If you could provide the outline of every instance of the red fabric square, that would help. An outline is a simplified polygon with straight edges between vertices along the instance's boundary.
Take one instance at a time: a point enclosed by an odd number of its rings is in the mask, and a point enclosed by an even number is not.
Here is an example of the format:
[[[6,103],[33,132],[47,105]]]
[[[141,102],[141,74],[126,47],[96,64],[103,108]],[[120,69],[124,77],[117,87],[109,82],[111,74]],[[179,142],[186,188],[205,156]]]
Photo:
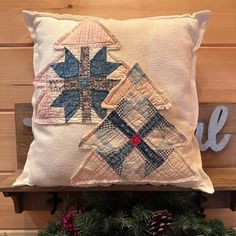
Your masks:
[[[128,141],[135,147],[136,147],[142,142],[142,138],[137,134],[134,134],[130,140]]]

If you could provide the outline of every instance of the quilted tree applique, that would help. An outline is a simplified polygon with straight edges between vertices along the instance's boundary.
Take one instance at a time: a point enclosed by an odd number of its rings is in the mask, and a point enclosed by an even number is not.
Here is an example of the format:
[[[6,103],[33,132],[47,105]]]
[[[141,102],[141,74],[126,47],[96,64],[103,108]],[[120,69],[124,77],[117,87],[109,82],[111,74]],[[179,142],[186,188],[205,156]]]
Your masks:
[[[77,185],[119,183],[126,182],[133,183],[137,182],[142,183],[163,183],[167,180],[177,180],[185,178],[191,179],[196,178],[191,170],[181,157],[177,149],[186,142],[186,138],[158,111],[148,98],[139,92],[131,89],[116,106],[116,107],[102,122],[98,127],[81,140],[80,145],[83,148],[92,150],[72,177],[71,183]],[[141,68],[136,64],[131,70],[129,74],[133,77],[135,82],[140,81],[140,73],[133,73],[138,68],[139,72]],[[151,81],[142,73],[142,77],[146,85]],[[156,88],[152,87],[151,93],[143,90],[144,94],[153,94]],[[153,101],[158,98],[151,97]],[[147,85],[145,89],[151,89]],[[162,103],[166,99],[163,97]]]
[[[82,21],[71,31],[62,36],[55,44],[55,49],[62,49],[63,44],[64,53],[60,53],[50,65],[46,66],[36,77],[34,85],[38,87],[43,87],[41,94],[38,98],[35,105],[36,109],[34,113],[34,122],[42,124],[61,124],[71,122],[99,122],[106,116],[107,112],[106,108],[101,108],[101,102],[105,99],[109,92],[121,79],[125,78],[128,68],[128,66],[123,62],[114,58],[107,50],[107,46],[110,49],[119,49],[120,45],[119,41],[112,33],[96,20],[88,18]]]

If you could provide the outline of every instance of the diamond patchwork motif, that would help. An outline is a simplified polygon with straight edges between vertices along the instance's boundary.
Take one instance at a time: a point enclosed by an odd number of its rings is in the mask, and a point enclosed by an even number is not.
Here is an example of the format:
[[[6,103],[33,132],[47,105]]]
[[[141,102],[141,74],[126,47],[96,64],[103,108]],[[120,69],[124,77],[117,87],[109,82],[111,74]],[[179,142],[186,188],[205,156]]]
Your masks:
[[[131,95],[131,99],[123,99],[119,104],[116,110],[111,112],[100,126],[93,133],[94,140],[92,142],[91,147],[96,146],[99,154],[108,164],[112,168],[119,174],[121,175],[123,163],[127,157],[132,153],[134,148],[138,149],[139,153],[146,162],[145,166],[144,175],[148,175],[152,171],[159,167],[168,157],[174,150],[173,146],[167,146],[162,150],[158,150],[158,147],[154,147],[144,140],[151,132],[159,132],[157,128],[164,127],[168,127],[173,134],[179,139],[180,138],[184,141],[185,139],[183,135],[177,131],[175,127],[169,123],[149,101],[145,98],[140,98],[135,101]],[[137,118],[131,114],[133,112],[127,113],[121,112],[128,107],[140,113],[140,106],[145,107],[146,113],[141,116],[149,116],[148,120],[140,127],[135,131],[126,120],[134,120]],[[113,142],[112,137],[117,136],[115,140],[118,138],[123,140],[123,144],[118,148],[114,148],[112,145]],[[91,140],[86,138],[82,141],[81,145],[84,145]],[[108,150],[108,145],[110,145],[110,149]],[[106,149],[102,146],[106,145]]]

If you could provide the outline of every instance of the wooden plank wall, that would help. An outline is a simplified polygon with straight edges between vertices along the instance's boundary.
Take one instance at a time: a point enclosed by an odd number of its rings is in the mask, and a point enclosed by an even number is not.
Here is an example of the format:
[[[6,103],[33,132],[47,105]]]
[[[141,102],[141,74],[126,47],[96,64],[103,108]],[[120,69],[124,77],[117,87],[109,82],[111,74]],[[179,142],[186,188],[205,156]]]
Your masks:
[[[33,90],[32,49],[32,42],[23,21],[21,14],[21,10],[25,9],[30,10],[88,15],[93,15],[101,17],[122,19],[162,15],[179,14],[198,11],[204,9],[208,9],[212,11],[212,16],[201,48],[198,53],[197,70],[197,85],[200,102],[207,103],[225,103],[236,102],[236,84],[235,80],[236,70],[236,0],[161,0],[93,0],[56,0],[52,1],[44,0],[0,0],[0,23],[1,27],[0,42],[0,151],[0,179],[4,178],[10,173],[16,169],[16,154],[15,135],[14,112],[14,103],[21,102],[30,102]],[[46,222],[49,217],[48,212],[26,212],[20,215],[14,214],[11,201],[0,196],[0,229],[35,229],[39,228]],[[222,216],[228,224],[236,224],[232,214],[229,210],[218,210],[214,212],[209,211],[209,217],[216,216]]]

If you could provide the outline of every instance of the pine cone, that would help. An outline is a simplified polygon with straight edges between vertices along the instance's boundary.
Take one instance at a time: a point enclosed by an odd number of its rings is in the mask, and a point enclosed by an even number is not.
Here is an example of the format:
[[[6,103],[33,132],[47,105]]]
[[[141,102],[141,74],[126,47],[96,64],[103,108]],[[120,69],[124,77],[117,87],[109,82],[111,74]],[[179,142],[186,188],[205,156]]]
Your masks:
[[[173,220],[172,218],[172,214],[167,211],[169,210],[163,210],[161,211],[157,211],[152,213],[149,222],[147,223],[147,227],[152,236],[167,236],[171,229]]]

